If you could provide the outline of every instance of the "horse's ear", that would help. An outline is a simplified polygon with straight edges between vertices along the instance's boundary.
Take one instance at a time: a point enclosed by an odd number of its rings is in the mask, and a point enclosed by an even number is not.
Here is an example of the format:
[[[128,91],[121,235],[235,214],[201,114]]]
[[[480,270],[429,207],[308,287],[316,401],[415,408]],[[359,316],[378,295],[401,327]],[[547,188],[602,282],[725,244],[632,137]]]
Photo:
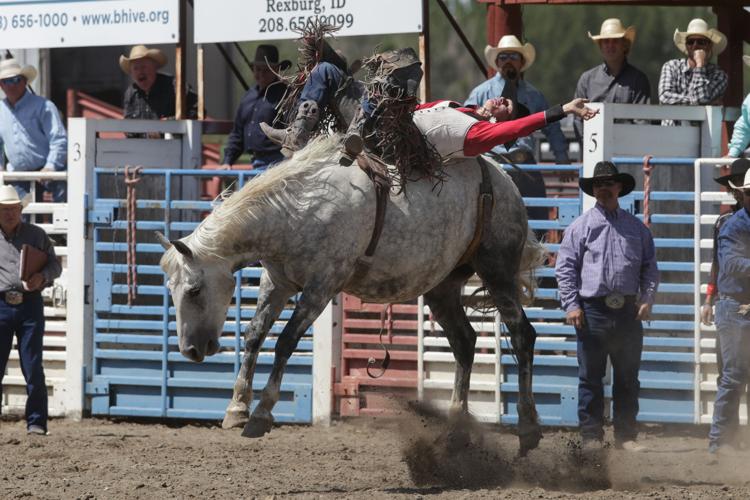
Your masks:
[[[165,251],[170,249],[173,246],[171,242],[161,233],[157,231],[155,231],[155,235],[157,239],[157,240],[165,250]]]
[[[193,256],[192,250],[184,243],[180,240],[172,240],[170,242],[178,252],[187,258],[192,260]]]

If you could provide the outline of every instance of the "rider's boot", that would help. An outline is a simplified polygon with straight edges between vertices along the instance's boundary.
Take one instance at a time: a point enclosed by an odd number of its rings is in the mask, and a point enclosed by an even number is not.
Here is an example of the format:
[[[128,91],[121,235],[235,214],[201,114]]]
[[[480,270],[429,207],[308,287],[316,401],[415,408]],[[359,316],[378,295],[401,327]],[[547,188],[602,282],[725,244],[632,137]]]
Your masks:
[[[339,164],[343,166],[350,166],[356,158],[364,149],[364,141],[362,137],[364,126],[366,119],[364,112],[360,109],[351,123],[344,138],[341,151],[342,155],[339,160]]]
[[[265,123],[260,124],[261,129],[268,138],[274,142],[282,146],[281,151],[285,157],[292,157],[293,153],[303,148],[307,143],[313,130],[319,121],[319,111],[317,103],[312,100],[301,102],[295,118],[291,125],[286,130],[276,129]]]

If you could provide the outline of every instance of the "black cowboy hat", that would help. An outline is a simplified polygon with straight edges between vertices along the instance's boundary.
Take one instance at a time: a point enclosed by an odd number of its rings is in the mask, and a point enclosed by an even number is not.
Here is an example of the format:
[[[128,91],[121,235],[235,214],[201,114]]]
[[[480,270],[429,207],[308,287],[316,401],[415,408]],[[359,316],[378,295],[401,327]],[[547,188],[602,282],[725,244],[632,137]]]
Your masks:
[[[278,49],[275,45],[265,44],[261,44],[256,49],[254,61],[251,62],[251,67],[257,64],[267,65],[272,67],[276,67],[281,71],[288,69],[291,65],[291,60],[284,60],[279,63],[279,54]]]
[[[579,187],[587,194],[593,197],[593,185],[595,181],[601,181],[612,180],[622,184],[622,188],[619,194],[619,198],[628,194],[635,188],[635,181],[634,177],[626,173],[620,173],[612,162],[606,161],[600,161],[595,166],[593,176],[589,178],[579,178]]]
[[[750,167],[750,159],[740,158],[731,163],[729,174],[714,178],[714,181],[729,188],[728,180],[734,180],[735,184],[741,182],[746,172]]]

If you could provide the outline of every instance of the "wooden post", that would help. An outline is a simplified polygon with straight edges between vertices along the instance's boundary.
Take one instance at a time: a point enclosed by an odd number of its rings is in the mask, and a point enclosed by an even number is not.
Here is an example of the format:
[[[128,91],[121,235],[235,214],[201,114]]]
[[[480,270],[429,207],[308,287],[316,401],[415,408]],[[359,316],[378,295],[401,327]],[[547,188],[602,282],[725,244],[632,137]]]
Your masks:
[[[185,118],[186,114],[186,101],[185,97],[186,81],[186,38],[187,0],[180,0],[179,5],[179,39],[175,51],[175,89],[176,93],[175,110],[175,119],[180,120]]]
[[[428,102],[431,97],[430,80],[430,55],[429,32],[429,0],[423,0],[422,7],[422,30],[419,36],[419,57],[423,64],[423,71],[424,73],[422,83],[420,87],[420,98],[421,102]]]
[[[487,4],[487,40],[489,45],[496,46],[502,36],[510,34],[517,36],[523,42],[523,32],[522,13],[520,5],[508,5],[502,4],[500,0],[477,0],[478,2]],[[487,76],[490,77],[496,72],[490,67],[487,68]]]
[[[197,49],[197,79],[198,101],[198,120],[205,120],[205,92],[204,69],[204,49],[203,44],[198,44]]]

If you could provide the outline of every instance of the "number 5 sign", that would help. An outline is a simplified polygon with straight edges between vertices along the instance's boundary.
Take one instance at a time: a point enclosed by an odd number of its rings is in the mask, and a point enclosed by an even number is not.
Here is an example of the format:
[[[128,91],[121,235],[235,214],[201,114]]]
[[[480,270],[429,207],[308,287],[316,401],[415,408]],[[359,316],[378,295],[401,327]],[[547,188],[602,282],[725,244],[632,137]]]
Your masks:
[[[335,36],[350,36],[391,33],[416,33],[422,31],[422,0],[210,0],[194,0],[195,43],[292,39],[299,38],[299,31],[314,22],[324,22],[339,28]]]

